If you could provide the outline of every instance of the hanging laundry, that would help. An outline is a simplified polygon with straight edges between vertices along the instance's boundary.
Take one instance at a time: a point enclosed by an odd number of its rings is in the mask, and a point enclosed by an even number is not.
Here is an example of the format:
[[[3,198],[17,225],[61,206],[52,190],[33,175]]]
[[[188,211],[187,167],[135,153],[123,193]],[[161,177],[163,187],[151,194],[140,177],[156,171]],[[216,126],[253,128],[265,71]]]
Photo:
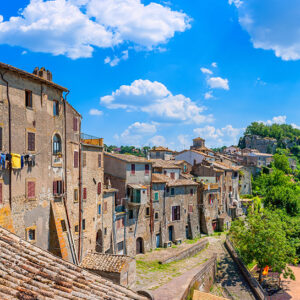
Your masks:
[[[32,166],[30,167],[35,166],[35,155],[30,154],[29,157],[28,162],[28,166]]]
[[[29,155],[25,155],[24,158],[26,166],[27,164],[28,166],[29,160]]]
[[[2,153],[0,156],[0,164],[2,167],[2,169],[5,169],[6,155]]]
[[[15,169],[21,169],[21,155],[13,153],[11,155],[12,168]]]
[[[9,163],[11,160],[11,154],[6,154],[6,159]]]
[[[24,156],[21,156],[21,170],[24,166]]]

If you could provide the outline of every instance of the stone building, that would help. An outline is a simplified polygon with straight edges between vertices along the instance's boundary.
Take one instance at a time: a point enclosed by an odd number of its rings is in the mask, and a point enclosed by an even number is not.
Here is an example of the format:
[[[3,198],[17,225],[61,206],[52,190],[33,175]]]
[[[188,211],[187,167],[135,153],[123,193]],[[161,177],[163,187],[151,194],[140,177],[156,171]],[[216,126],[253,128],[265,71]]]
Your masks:
[[[152,169],[151,162],[147,159],[131,155],[105,153],[105,184],[110,183],[112,187],[117,189],[115,211],[116,209],[116,218],[114,226],[116,229],[116,246],[118,254],[124,254],[132,256],[149,251],[152,247],[151,228],[150,226],[153,219],[151,205],[150,190]]]
[[[277,145],[277,140],[273,138],[266,137],[262,137],[255,135],[247,135],[244,137],[245,147],[245,148],[256,149],[260,152],[263,153],[274,153],[276,149]]]
[[[169,160],[173,160],[174,158],[174,154],[175,152],[167,148],[160,146],[158,147],[153,147],[153,149],[149,150],[149,153],[150,159],[156,159]]]
[[[152,177],[152,193],[154,217],[154,227],[155,247],[162,247],[171,246],[170,242],[176,243],[180,243],[184,240],[190,238],[194,238],[200,235],[200,229],[197,199],[197,183],[191,180],[185,179],[172,179],[168,176],[161,174],[154,173]]]

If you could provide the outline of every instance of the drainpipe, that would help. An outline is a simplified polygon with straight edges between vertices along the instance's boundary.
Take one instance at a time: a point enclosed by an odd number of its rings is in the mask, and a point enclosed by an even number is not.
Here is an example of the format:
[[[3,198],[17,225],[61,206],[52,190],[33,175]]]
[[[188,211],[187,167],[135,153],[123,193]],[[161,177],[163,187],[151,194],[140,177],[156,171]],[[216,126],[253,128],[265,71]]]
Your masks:
[[[151,168],[150,185],[150,226],[151,242],[151,246],[153,249],[153,238],[154,226],[154,222],[153,205],[153,200],[152,193],[153,189],[152,180],[152,166],[151,164]],[[150,170],[150,167],[149,168]]]
[[[78,243],[78,260],[80,263],[81,259],[82,237],[82,178],[81,169],[82,165],[81,158],[81,144],[80,139],[81,127],[81,123],[80,121],[79,130],[79,145],[78,143],[79,149],[79,224],[78,222],[79,229],[79,233],[78,238],[79,236]]]
[[[0,74],[2,81],[6,83],[7,90],[6,88],[7,96],[8,106],[9,128],[9,152],[10,154],[12,150],[11,139],[12,141],[11,132],[11,106],[9,94],[9,86],[8,81],[4,79],[4,74],[5,76],[6,72],[2,73],[1,71]],[[10,162],[9,167],[9,201],[10,209],[12,206],[12,167]]]

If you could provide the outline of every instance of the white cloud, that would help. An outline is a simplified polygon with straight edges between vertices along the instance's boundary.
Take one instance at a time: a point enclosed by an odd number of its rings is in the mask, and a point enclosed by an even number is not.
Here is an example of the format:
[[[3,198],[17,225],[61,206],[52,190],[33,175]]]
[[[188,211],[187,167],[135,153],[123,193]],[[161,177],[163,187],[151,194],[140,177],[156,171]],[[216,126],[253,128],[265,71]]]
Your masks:
[[[210,88],[215,89],[222,89],[229,90],[229,88],[228,79],[224,79],[220,77],[212,77],[207,79],[207,84],[208,84]]]
[[[179,136],[178,134],[178,140],[180,144],[181,147],[177,147],[177,148],[186,149],[188,147],[189,147],[191,140],[189,135],[180,134]]]
[[[126,51],[123,51],[121,56],[120,57],[114,56],[114,58],[107,57],[104,59],[104,63],[107,64],[108,64],[112,67],[117,66],[121,60],[127,60],[129,57],[128,50],[124,50]]]
[[[148,140],[148,144],[151,146],[166,146],[166,140],[163,136],[157,135]]]
[[[205,99],[210,99],[214,97],[212,93],[212,91],[208,91],[210,92],[206,92],[204,96]]]
[[[185,123],[195,123],[197,124],[205,122],[211,122],[213,119],[212,115],[204,115],[203,113],[206,107],[200,106],[189,98],[182,95],[173,95],[166,87],[166,86],[159,82],[139,79],[134,81],[131,85],[123,85],[111,94],[101,97],[100,103],[112,109],[120,108],[129,111],[140,111],[148,113],[148,114],[161,120],[170,121],[181,121]]]
[[[215,62],[214,61],[211,65],[212,67],[217,68],[217,63]]]
[[[293,123],[292,122],[291,126],[296,129],[299,129],[300,131],[300,126],[297,125]]]
[[[300,28],[300,20],[299,16],[300,2],[297,0],[282,1],[266,0],[249,0],[245,1],[233,0],[229,0],[229,4],[234,4],[237,8],[239,16],[239,21],[241,25],[249,34],[254,47],[274,51],[276,56],[284,60],[296,60],[300,59],[300,38],[299,34]]]
[[[258,123],[262,123],[266,125],[279,124],[285,124],[286,122],[286,118],[288,117],[284,116],[277,116],[273,117],[271,120],[263,121],[258,121]]]
[[[93,116],[102,116],[103,114],[103,112],[97,109],[90,109],[89,114]]]
[[[217,147],[225,145],[230,145],[237,144],[238,140],[244,129],[242,128],[235,128],[231,125],[227,125],[224,127],[219,129],[208,125],[202,128],[198,128],[194,129],[194,134],[203,138],[206,140],[206,144],[211,147]]]
[[[214,73],[209,69],[202,67],[201,70],[202,73],[205,74],[210,74],[210,75]]]
[[[81,57],[91,57],[95,48],[106,48],[115,46],[122,43],[129,42],[149,50],[164,44],[178,32],[183,32],[189,28],[191,20],[185,13],[171,10],[169,7],[154,3],[143,5],[140,0],[54,0],[50,1],[32,0],[24,9],[20,11],[19,16],[13,17],[6,21],[0,15],[0,44],[7,44],[13,46],[20,46],[31,51],[49,53],[56,55],[65,55],[73,59]]]

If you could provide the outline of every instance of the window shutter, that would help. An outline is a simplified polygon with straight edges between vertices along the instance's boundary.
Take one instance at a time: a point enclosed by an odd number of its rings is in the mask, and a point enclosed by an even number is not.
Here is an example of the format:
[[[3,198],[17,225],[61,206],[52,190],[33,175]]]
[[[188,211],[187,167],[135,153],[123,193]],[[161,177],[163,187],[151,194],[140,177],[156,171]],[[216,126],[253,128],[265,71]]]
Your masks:
[[[148,175],[149,173],[149,166],[147,163],[145,166],[145,174]]]
[[[83,188],[83,200],[86,200],[87,198],[87,188],[85,188],[87,187]]]
[[[0,128],[0,150],[2,150],[2,146],[3,144],[2,140],[3,140],[2,136],[3,130],[1,126]]]
[[[27,184],[28,193],[27,197],[28,195],[28,198],[34,198],[35,196],[35,182],[29,181]]]
[[[82,153],[83,160],[82,158],[83,162],[82,165],[84,166],[82,167],[86,167],[86,153]]]
[[[180,206],[177,206],[177,218],[175,219],[180,220]]]
[[[57,181],[53,181],[53,195],[57,195]]]
[[[28,133],[28,151],[34,151],[35,149],[35,133],[29,132]]]
[[[3,194],[2,187],[2,183],[0,183],[0,204],[4,203],[3,202]]]
[[[74,131],[78,131],[78,122],[76,117],[73,117],[73,129]]]
[[[172,221],[176,220],[175,219],[175,207],[172,207]]]
[[[135,174],[135,164],[131,164],[131,174]]]
[[[102,164],[101,163],[101,154],[98,154],[98,167],[100,168]]]
[[[78,159],[79,161],[78,157],[79,159],[78,155],[78,151],[74,151],[74,168],[78,168]]]
[[[101,193],[101,182],[98,182],[98,192],[97,190],[99,196]]]

